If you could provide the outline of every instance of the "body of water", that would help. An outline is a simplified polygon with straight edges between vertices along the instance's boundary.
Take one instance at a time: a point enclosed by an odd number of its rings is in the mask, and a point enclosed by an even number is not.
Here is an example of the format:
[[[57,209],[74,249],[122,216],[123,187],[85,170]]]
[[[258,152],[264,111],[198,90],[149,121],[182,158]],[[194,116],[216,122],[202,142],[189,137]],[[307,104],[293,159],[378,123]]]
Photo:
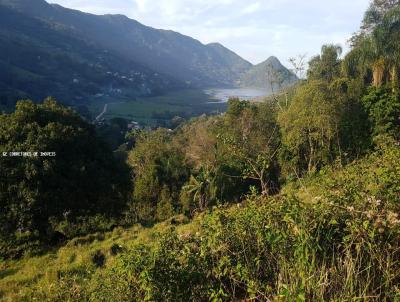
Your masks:
[[[241,88],[225,89],[213,88],[205,90],[205,93],[210,96],[214,100],[220,102],[225,103],[232,97],[237,97],[242,100],[253,100],[262,97],[270,95],[270,92],[267,90],[256,88]]]

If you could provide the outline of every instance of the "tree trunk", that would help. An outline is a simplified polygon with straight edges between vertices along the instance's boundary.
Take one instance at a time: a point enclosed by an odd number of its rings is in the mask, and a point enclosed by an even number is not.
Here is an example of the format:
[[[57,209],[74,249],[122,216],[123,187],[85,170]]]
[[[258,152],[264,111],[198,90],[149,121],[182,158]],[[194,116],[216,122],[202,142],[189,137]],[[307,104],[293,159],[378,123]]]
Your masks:
[[[264,196],[268,196],[269,194],[268,182],[264,180],[264,172],[261,172],[260,181],[260,183],[262,191],[262,195]]]
[[[385,63],[383,59],[379,59],[374,63],[372,67],[373,71],[373,86],[378,87],[382,86],[384,77],[385,69]]]
[[[311,132],[309,130],[308,136],[310,152],[309,156],[308,165],[308,171],[309,173],[313,172],[314,168],[313,162],[314,154],[314,147],[311,136]]]
[[[394,92],[398,91],[399,87],[399,71],[397,66],[395,65],[394,64],[391,68],[390,75],[390,79],[392,86],[393,92]]]

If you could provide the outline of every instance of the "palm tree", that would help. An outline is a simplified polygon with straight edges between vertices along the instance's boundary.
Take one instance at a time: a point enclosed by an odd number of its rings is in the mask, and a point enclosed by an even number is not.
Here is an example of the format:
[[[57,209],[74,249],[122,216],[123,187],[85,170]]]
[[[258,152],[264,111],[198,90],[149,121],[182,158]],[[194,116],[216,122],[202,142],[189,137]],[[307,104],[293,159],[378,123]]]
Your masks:
[[[346,74],[352,76],[356,74],[364,78],[370,69],[372,72],[372,85],[378,87],[386,83],[391,82],[394,89],[398,89],[398,77],[400,57],[400,8],[396,7],[388,12],[373,29],[371,33],[364,36],[358,41],[356,47],[346,56],[343,67]]]
[[[214,184],[214,177],[209,168],[201,168],[197,176],[196,177],[192,175],[187,185],[183,187],[184,190],[193,196],[193,200],[197,205],[197,210],[201,211],[205,210],[208,206],[210,201],[215,197],[216,193],[216,188]]]
[[[398,77],[400,57],[400,8],[396,8],[388,12],[384,17],[382,21],[373,32],[372,34],[376,49],[383,66],[386,67],[387,79],[389,81],[392,83],[394,89],[398,89]],[[380,84],[379,81],[375,84]]]

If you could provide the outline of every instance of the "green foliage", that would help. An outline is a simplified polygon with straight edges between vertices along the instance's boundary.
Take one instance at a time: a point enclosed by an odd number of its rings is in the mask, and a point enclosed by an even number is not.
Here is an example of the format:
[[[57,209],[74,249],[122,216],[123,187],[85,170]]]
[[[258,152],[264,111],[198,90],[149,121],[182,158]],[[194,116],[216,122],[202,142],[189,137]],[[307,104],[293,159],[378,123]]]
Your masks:
[[[223,126],[218,131],[217,137],[221,145],[222,152],[224,152],[225,166],[235,166],[241,173],[236,177],[242,177],[244,181],[248,180],[255,181],[263,194],[275,193],[279,186],[278,181],[277,155],[279,146],[279,130],[276,118],[277,107],[273,104],[269,102],[255,105],[244,102],[239,102],[233,99],[228,105],[228,110]]]
[[[299,87],[288,109],[280,113],[279,118],[279,123],[281,130],[283,147],[282,151],[283,159],[283,165],[288,165],[284,162],[287,162],[293,166],[286,168],[290,174],[294,172],[300,175],[305,171],[312,172],[318,169],[323,165],[329,163],[335,155],[335,144],[339,135],[338,130],[340,117],[339,106],[332,97],[332,90],[325,81],[310,81]]]
[[[53,99],[48,99],[41,105],[36,105],[29,101],[18,102],[15,113],[0,115],[0,152],[39,152],[37,157],[8,156],[0,158],[0,197],[2,210],[0,215],[1,225],[0,235],[2,242],[2,256],[14,256],[27,249],[8,250],[10,245],[18,246],[23,239],[45,241],[53,236],[55,222],[68,221],[72,223],[79,216],[102,214],[108,216],[118,214],[124,206],[127,183],[126,178],[126,169],[114,160],[112,153],[97,137],[93,128],[72,111],[59,105]],[[39,156],[41,152],[56,152],[54,157]]]
[[[173,205],[173,201],[169,190],[166,186],[164,186],[160,193],[159,200],[156,210],[156,219],[159,221],[164,221],[171,217],[175,215],[175,210]]]
[[[389,134],[398,139],[400,139],[400,98],[398,94],[393,92],[391,88],[385,87],[370,87],[367,94],[362,98],[362,103],[368,113],[370,122],[371,122],[373,129],[373,135]]]
[[[186,236],[179,236],[174,232],[161,236],[152,247],[136,246],[120,257],[116,264],[107,272],[106,287],[96,279],[95,297],[107,297],[111,302],[113,295],[128,294],[124,301],[136,300],[151,301],[228,301],[252,299],[260,301],[345,301],[353,298],[368,299],[373,296],[373,301],[394,300],[399,297],[399,251],[400,227],[398,199],[400,195],[400,153],[397,147],[385,146],[375,154],[342,170],[325,171],[325,175],[312,181],[307,190],[317,189],[316,195],[301,199],[292,194],[266,199],[251,195],[243,207],[218,208],[204,218],[200,232]],[[113,290],[113,284],[118,284],[118,290]]]
[[[188,167],[186,165],[182,151],[172,141],[172,135],[166,129],[160,129],[153,132],[144,132],[137,138],[136,147],[130,152],[128,161],[133,168],[134,177],[133,204],[133,211],[136,211],[136,220],[146,223],[153,223],[155,220],[169,217],[177,210],[180,190],[189,177]]]
[[[342,48],[337,45],[323,45],[321,51],[321,55],[316,56],[311,59],[309,63],[308,75],[308,79],[313,80],[322,80],[331,81],[335,78],[339,76],[340,70],[340,63],[341,63],[339,58],[342,52]]]
[[[125,135],[128,129],[128,121],[122,118],[113,118],[108,121],[96,127],[96,131],[99,136],[103,140],[114,150],[115,150],[121,145],[125,142]]]
[[[203,211],[207,209],[216,199],[216,192],[217,190],[215,181],[215,177],[211,171],[207,168],[201,168],[198,174],[196,177],[192,175],[189,181],[183,188],[181,197],[184,197],[181,199],[182,207],[183,211],[187,213],[192,216],[197,211]]]
[[[25,102],[18,103],[16,113],[0,115],[0,151],[57,151],[57,158],[1,158],[0,200],[3,211],[0,215],[0,256],[18,256],[27,251],[39,251],[45,243],[57,244],[69,237],[78,236],[46,260],[62,258],[64,268],[34,276],[22,283],[26,288],[20,291],[7,289],[8,284],[18,284],[17,273],[7,267],[0,274],[0,294],[24,300],[79,301],[398,301],[400,297],[400,188],[400,140],[399,59],[399,12],[394,1],[374,1],[375,19],[363,20],[368,29],[358,37],[353,49],[342,61],[340,48],[334,45],[323,45],[321,53],[310,61],[309,77],[290,90],[259,103],[230,99],[226,115],[203,116],[179,125],[175,130],[134,131],[124,137],[128,144],[118,149],[118,159],[99,141],[93,128],[71,111],[49,100],[42,105]],[[126,120],[113,118],[105,128],[97,130],[117,148],[126,130]],[[137,225],[128,230],[116,228],[112,234],[103,233],[119,224],[130,225],[137,223],[154,227],[145,229]],[[132,179],[130,198],[125,195],[128,177]],[[121,165],[126,159],[132,169],[132,176]],[[52,237],[59,242],[46,242],[45,236]],[[117,215],[123,208],[124,220]],[[155,111],[154,118],[164,118]]]
[[[14,301],[147,301],[221,301],[251,300],[264,301],[346,301],[354,299],[373,301],[396,301],[399,297],[400,222],[398,201],[400,197],[400,149],[391,142],[385,142],[377,152],[344,168],[327,167],[317,176],[304,179],[296,184],[286,187],[283,194],[270,198],[261,197],[254,191],[240,206],[214,208],[212,213],[199,216],[187,226],[172,227],[165,223],[150,229],[133,228],[129,230],[117,229],[111,234],[99,234],[75,239],[56,253],[39,259],[35,258],[26,259],[24,263],[12,263],[13,272],[8,265],[2,271],[4,280],[0,280],[0,290],[4,291],[5,298]],[[110,252],[117,247],[118,253]]]

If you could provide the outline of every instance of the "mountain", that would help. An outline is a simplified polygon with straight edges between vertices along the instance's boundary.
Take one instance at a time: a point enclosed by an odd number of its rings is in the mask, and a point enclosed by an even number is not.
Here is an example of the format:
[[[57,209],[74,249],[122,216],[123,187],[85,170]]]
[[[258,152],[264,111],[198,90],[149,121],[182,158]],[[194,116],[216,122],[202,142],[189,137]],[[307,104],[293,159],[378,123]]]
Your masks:
[[[253,66],[243,74],[240,81],[240,85],[244,87],[253,87],[267,89],[276,91],[291,85],[299,80],[295,74],[294,74],[284,66],[281,63],[278,58],[272,56],[265,61],[257,65]]]
[[[131,97],[159,93],[166,90],[184,87],[182,83],[168,76],[159,74],[142,64],[108,51],[96,44],[75,34],[75,31],[59,24],[47,22],[30,16],[8,7],[0,5],[0,98],[2,107],[11,108],[16,99],[25,98],[31,98],[35,100],[40,100],[49,95],[54,96],[68,104],[75,105],[86,102],[87,96],[106,95],[113,96],[127,94]],[[43,7],[48,9],[49,7],[46,3]]]
[[[0,75],[0,97],[3,107],[12,104],[17,98],[28,97],[38,101],[48,95],[53,95],[62,101],[74,105],[86,102],[87,98],[93,99],[97,96],[126,97],[147,96],[184,88],[234,87],[239,85],[258,86],[262,83],[264,66],[253,65],[219,43],[203,44],[197,40],[173,31],[151,28],[122,15],[94,15],[67,8],[41,0],[0,0],[0,67],[2,71]],[[279,72],[290,77],[290,73],[280,64],[275,64]],[[289,78],[285,83],[291,83]]]
[[[51,5],[42,0],[0,0],[0,4],[10,7],[30,16],[72,30],[75,35],[92,42],[125,58],[139,62],[158,72],[168,74],[178,80],[197,86],[230,85],[241,76],[233,69],[221,55],[224,51],[207,46],[192,38],[172,31],[155,29],[141,24],[122,15],[105,15],[101,16],[84,13],[57,5]],[[241,64],[250,64],[241,58]]]
[[[235,84],[238,84],[240,81],[240,76],[254,66],[251,63],[245,60],[232,51],[225,47],[219,43],[211,43],[206,46],[211,49],[218,54],[226,66],[230,66],[231,71],[236,76],[234,79]]]

